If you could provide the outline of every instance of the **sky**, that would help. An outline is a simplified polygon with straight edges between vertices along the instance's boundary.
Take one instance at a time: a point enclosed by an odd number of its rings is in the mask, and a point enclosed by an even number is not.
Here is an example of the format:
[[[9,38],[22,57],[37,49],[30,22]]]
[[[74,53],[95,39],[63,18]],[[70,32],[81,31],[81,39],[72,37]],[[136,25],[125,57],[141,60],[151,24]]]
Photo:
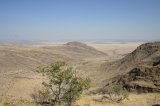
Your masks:
[[[120,40],[125,41],[132,41],[136,40],[141,41],[160,40],[160,0],[0,0],[0,41],[9,40],[7,41],[18,40],[39,41],[74,40],[91,40],[116,41]]]

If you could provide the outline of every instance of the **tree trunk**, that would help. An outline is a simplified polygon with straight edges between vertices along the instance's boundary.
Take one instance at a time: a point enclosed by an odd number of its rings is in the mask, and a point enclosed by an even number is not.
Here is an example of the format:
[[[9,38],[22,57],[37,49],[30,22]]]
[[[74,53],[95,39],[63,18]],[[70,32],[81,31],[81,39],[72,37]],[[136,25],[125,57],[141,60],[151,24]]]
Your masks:
[[[61,106],[60,96],[61,94],[61,84],[63,83],[60,83],[58,87],[59,91],[58,92],[58,105]]]
[[[70,90],[70,97],[69,102],[69,106],[72,106],[72,85],[71,83]]]

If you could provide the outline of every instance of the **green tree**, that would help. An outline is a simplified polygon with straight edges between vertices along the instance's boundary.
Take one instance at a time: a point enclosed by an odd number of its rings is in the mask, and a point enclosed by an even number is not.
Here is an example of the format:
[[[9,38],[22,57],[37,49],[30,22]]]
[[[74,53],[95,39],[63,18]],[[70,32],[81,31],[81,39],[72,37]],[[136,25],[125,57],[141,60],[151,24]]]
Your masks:
[[[68,106],[72,106],[73,103],[78,99],[79,99],[83,91],[89,88],[90,86],[90,80],[88,79],[84,79],[76,77],[73,77],[70,81],[67,88],[66,92],[65,92],[63,97],[65,102],[66,102]]]
[[[40,68],[38,68],[37,72],[41,73],[48,78],[48,82],[44,82],[42,83],[46,89],[48,97],[46,98],[48,99],[47,102],[46,101],[40,101],[45,103],[49,102],[48,103],[52,106],[59,106],[63,103],[65,102],[66,103],[70,106],[71,106],[73,102],[74,102],[79,98],[83,91],[89,88],[90,83],[89,79],[83,79],[79,77],[76,77],[75,73],[73,73],[72,68],[67,66],[65,63],[66,62],[59,61],[54,63],[49,66]],[[41,94],[45,95],[45,94],[41,92]]]

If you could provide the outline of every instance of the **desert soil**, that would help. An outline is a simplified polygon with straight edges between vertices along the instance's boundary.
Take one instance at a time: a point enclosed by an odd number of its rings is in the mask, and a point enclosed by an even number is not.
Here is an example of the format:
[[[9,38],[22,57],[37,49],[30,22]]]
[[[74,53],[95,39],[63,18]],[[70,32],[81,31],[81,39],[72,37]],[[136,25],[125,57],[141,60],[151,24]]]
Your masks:
[[[79,58],[83,58],[83,61],[76,62],[75,64],[71,64],[77,68],[78,74],[83,75],[81,76],[92,78],[90,79],[94,82],[93,83],[92,87],[95,88],[101,85],[100,83],[106,76],[104,75],[109,74],[100,70],[101,64],[102,64],[107,61],[109,62],[112,61],[119,59],[123,57],[127,54],[131,52],[138,47],[138,46],[143,43],[128,42],[130,43],[112,43],[104,44],[92,43],[88,43],[86,44],[92,47],[93,47],[99,51],[101,51],[107,54],[107,56],[94,56],[94,55],[88,58],[87,59],[85,54],[84,53],[85,56],[80,55],[82,56]],[[34,73],[33,71],[36,65],[35,64],[37,64],[34,60],[34,62],[33,67],[29,68],[24,67],[25,64],[21,65],[21,67],[18,71],[18,65],[15,66],[15,70],[13,71],[9,68],[11,67],[6,67],[6,70],[0,68],[0,94],[1,98],[9,96],[9,97],[20,98],[31,99],[31,95],[34,91],[35,89],[39,89],[41,86],[41,82],[45,79],[40,75]],[[87,103],[91,106],[140,106],[144,106],[148,105],[149,102],[153,102],[154,97],[157,97],[158,94],[142,94],[140,95],[136,94],[132,94],[129,96],[129,100],[125,100],[124,102],[119,104],[116,103],[100,102],[94,100],[98,98],[103,95],[99,95],[89,96],[85,95],[76,103],[82,106],[88,106]],[[12,49],[22,52],[24,55],[22,56],[25,56],[23,49],[27,49],[29,50],[35,48],[35,52],[38,51],[43,51],[42,53],[41,55],[47,56],[47,54],[48,53],[50,53],[48,56],[50,56],[55,53],[58,57],[61,51],[62,50],[56,51],[58,47],[64,44],[65,43],[42,43],[44,44],[34,45],[30,45],[25,48],[22,49],[21,46],[17,45],[11,46]],[[6,50],[10,49],[10,46],[6,45],[0,45],[0,49],[1,51],[5,49]],[[61,53],[65,56],[66,54],[68,57],[72,57],[72,52],[63,51],[65,52]],[[54,50],[51,52],[49,50],[45,51],[44,52],[42,48],[44,47],[47,48],[51,48]],[[28,61],[26,61],[26,65],[27,64],[32,61],[33,57],[32,59],[28,57],[27,56]],[[6,64],[9,63],[9,60],[5,60]],[[78,58],[77,55],[75,58],[79,59]],[[51,60],[48,59],[49,63]],[[1,53],[0,55],[5,55]],[[1,64],[3,65],[3,63],[0,63]],[[3,62],[3,60],[0,61]],[[64,53],[66,52],[67,54]]]

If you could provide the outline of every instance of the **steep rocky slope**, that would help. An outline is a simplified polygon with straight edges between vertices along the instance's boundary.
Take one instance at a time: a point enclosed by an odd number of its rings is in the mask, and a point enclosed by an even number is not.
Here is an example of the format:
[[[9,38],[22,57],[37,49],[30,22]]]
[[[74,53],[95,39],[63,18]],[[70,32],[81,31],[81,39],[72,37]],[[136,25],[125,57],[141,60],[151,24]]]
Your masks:
[[[107,85],[108,86],[114,84],[122,84],[124,88],[125,88],[129,91],[133,92],[137,91],[135,92],[160,92],[160,64],[158,63],[157,65],[153,66],[138,66],[134,68],[127,73],[123,75],[120,75],[112,79]]]
[[[118,61],[114,62],[112,66],[111,65],[112,69],[116,69],[119,73],[115,74],[115,76],[109,80],[106,86],[108,86],[112,84],[121,84],[127,89],[130,91],[147,92],[160,92],[160,42],[154,42],[152,43],[147,43],[143,44],[131,53],[126,56]]]

